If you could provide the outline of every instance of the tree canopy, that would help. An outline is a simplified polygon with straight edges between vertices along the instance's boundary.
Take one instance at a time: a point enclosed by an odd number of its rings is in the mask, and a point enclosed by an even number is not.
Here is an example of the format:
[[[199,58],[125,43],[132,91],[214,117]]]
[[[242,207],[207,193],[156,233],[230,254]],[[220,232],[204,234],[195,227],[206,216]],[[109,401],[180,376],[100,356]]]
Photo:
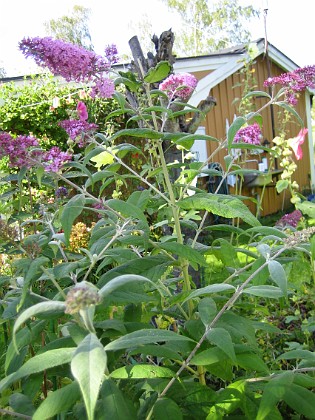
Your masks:
[[[44,23],[46,30],[47,34],[53,36],[54,38],[69,42],[83,47],[89,50],[93,50],[93,46],[90,33],[88,24],[90,9],[83,7],[84,6],[75,5],[73,9],[71,14],[63,16],[57,19],[52,19]]]
[[[259,11],[250,6],[241,6],[239,0],[232,1],[226,0],[213,1],[205,0],[161,0],[172,10],[178,12],[182,19],[183,23],[182,30],[176,35],[175,44],[175,49],[178,55],[191,56],[195,56],[205,54],[240,43],[248,42],[250,39],[250,32],[248,28],[248,22],[252,19],[259,16]]]

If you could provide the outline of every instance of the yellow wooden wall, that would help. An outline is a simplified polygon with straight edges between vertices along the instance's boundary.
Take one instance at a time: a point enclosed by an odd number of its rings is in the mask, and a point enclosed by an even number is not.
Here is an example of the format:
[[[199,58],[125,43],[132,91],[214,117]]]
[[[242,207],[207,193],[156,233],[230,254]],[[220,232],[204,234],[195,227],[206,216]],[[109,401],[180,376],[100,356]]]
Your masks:
[[[225,139],[226,135],[226,119],[231,123],[235,115],[240,115],[238,111],[239,102],[235,102],[235,98],[241,98],[243,89],[240,85],[242,85],[243,74],[240,72],[236,72],[213,88],[210,93],[217,101],[216,107],[208,113],[206,119],[202,124],[206,129],[206,133],[221,140]],[[261,216],[274,213],[287,208],[290,204],[288,192],[278,194],[273,186],[268,186],[265,190],[262,202],[262,209],[260,212]],[[303,151],[303,159],[300,161],[296,161],[298,167],[295,173],[294,178],[299,185],[301,192],[310,188],[310,161],[307,137],[302,147]],[[256,61],[253,67],[257,86],[253,90],[268,90],[262,85],[268,77],[267,64],[266,59],[261,56]],[[268,107],[261,112],[263,119],[263,125],[262,130],[264,138],[271,142],[273,138],[273,134],[271,118],[271,108]],[[286,126],[288,131],[288,138],[296,136],[301,128],[297,122],[292,117],[292,121]],[[302,94],[295,109],[306,123],[306,118],[305,99],[304,94]],[[284,113],[280,107],[273,106],[275,125],[274,126],[276,136],[280,129],[281,114],[278,112]],[[243,194],[253,198],[262,194],[262,188],[257,187],[248,189],[244,188]],[[270,74],[274,76],[282,74],[284,71],[273,63],[270,63]],[[225,151],[220,151],[213,157],[213,162],[220,162],[224,168],[224,161]],[[266,98],[255,98],[255,105],[257,111],[268,102]],[[208,146],[208,155],[210,155],[217,149],[217,143],[209,141]],[[199,72],[195,75],[199,80],[207,74],[207,72]],[[254,214],[256,211],[256,206],[249,201],[248,204]],[[230,188],[230,193],[234,192],[233,188]],[[258,160],[263,156],[258,155]],[[256,159],[257,155],[252,157]]]

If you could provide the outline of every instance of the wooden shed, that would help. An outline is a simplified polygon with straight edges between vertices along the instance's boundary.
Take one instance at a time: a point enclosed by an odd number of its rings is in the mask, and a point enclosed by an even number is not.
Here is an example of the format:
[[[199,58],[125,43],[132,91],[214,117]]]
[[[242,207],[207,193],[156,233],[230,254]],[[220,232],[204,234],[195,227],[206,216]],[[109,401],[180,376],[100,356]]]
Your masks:
[[[217,105],[208,113],[201,129],[207,134],[223,140],[226,136],[227,127],[239,113],[239,103],[237,99],[242,97],[244,89],[244,67],[248,60],[248,51],[245,44],[204,56],[177,59],[174,65],[175,72],[188,72],[194,74],[199,81],[195,92],[188,103],[196,106],[210,94],[216,99]],[[252,73],[254,82],[253,90],[268,91],[263,85],[267,78],[276,76],[286,72],[291,72],[299,67],[270,43],[266,44],[264,39],[259,39],[253,43],[255,53],[249,69]],[[303,159],[296,162],[298,167],[294,175],[302,193],[314,190],[315,182],[314,154],[312,134],[311,109],[313,95],[311,91],[307,91],[301,95],[295,109],[308,129],[308,135],[303,145]],[[263,189],[262,207],[258,214],[263,216],[277,212],[286,208],[290,202],[289,192],[285,192],[278,194],[275,188],[275,184],[281,173],[281,169],[275,161],[272,180],[264,186],[252,184],[243,188],[243,195],[259,198]],[[281,127],[281,108],[274,106],[262,110],[263,124],[262,130],[264,139],[272,147],[272,141],[277,135]],[[301,128],[293,117],[287,127],[288,138],[295,137]],[[248,168],[258,169],[258,164],[264,156],[269,161],[268,154],[264,153],[259,156],[253,156],[248,163]],[[256,97],[253,105],[256,112],[268,101],[265,97]],[[222,150],[214,156],[213,162],[217,162],[224,167],[224,157],[226,153]],[[206,147],[207,156],[211,155],[217,146],[215,142],[207,142]],[[248,204],[254,214],[258,211],[256,205],[249,201]],[[229,185],[228,190],[232,195],[235,191],[233,185]]]

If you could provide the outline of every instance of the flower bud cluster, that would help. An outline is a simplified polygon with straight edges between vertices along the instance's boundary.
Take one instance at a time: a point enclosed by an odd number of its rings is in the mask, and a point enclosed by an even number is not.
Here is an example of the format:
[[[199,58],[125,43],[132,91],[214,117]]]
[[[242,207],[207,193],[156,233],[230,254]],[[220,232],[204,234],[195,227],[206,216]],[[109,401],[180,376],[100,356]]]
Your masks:
[[[66,308],[65,313],[72,314],[77,313],[81,310],[89,307],[97,305],[101,302],[101,298],[97,292],[97,290],[93,288],[86,285],[77,285],[71,289],[68,293],[66,299]]]
[[[309,242],[309,241],[311,237],[315,232],[315,226],[314,226],[298,231],[296,231],[283,240],[286,247],[291,248],[299,245],[300,244]]]

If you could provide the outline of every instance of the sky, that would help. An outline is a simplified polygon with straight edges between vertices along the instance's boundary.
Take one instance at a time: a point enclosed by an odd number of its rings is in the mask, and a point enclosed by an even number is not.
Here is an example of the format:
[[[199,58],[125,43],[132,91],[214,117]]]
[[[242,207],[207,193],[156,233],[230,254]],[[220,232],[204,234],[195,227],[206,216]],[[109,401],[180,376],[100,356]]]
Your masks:
[[[106,45],[116,43],[120,54],[130,53],[128,44],[128,40],[138,32],[137,25],[144,17],[152,23],[153,33],[160,35],[163,31],[171,28],[175,34],[180,25],[176,14],[170,12],[161,0],[120,0],[116,2],[104,0],[0,0],[1,19],[0,32],[0,66],[5,68],[7,77],[30,74],[34,71],[35,67],[31,59],[25,59],[18,49],[18,43],[25,37],[46,36],[44,22],[60,17],[68,13],[76,3],[91,9],[89,25],[93,44],[96,52],[102,54]],[[308,65],[315,65],[315,0],[240,0],[246,4],[251,4],[258,9],[267,9],[267,40],[301,67]],[[265,36],[263,13],[262,17],[251,26],[253,40]],[[113,6],[117,5],[117,9]]]

